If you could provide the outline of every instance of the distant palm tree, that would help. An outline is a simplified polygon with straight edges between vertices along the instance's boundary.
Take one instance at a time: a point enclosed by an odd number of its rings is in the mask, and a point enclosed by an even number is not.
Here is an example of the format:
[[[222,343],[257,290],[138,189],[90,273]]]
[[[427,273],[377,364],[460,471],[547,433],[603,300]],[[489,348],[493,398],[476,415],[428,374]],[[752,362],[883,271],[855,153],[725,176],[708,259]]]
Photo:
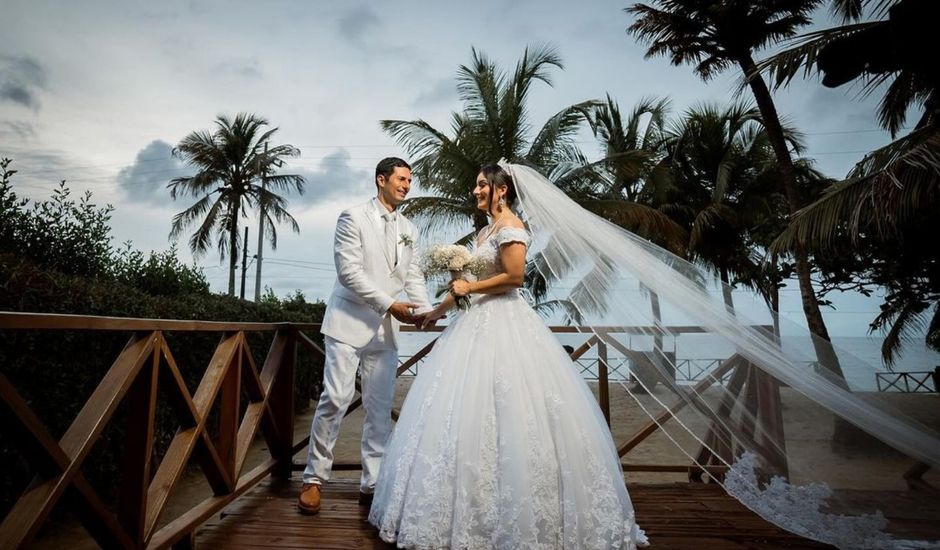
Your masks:
[[[436,129],[423,120],[382,120],[381,127],[407,149],[413,160],[417,184],[434,195],[411,198],[403,205],[403,212],[423,221],[426,231],[470,220],[477,231],[487,224],[486,215],[477,210],[471,191],[481,165],[502,159],[531,166],[548,175],[570,171],[572,166],[584,164],[584,159],[572,138],[596,102],[588,101],[563,108],[533,133],[528,110],[528,100],[531,86],[538,81],[551,85],[550,69],[563,67],[560,57],[553,48],[539,48],[531,51],[527,48],[512,73],[504,72],[482,53],[472,49],[470,66],[462,65],[457,73],[457,89],[463,105],[462,112],[452,114],[450,133]]]
[[[605,103],[596,107],[591,118],[591,127],[602,148],[602,159],[595,164],[601,177],[601,185],[595,185],[594,197],[582,198],[578,201],[586,208],[610,221],[636,233],[682,257],[687,257],[688,231],[656,207],[651,199],[656,194],[650,190],[666,188],[668,183],[668,170],[663,169],[661,161],[666,155],[665,127],[670,105],[667,99],[643,98],[624,117],[617,102],[608,95]],[[637,382],[631,390],[636,393],[650,393],[662,377],[675,379],[674,369],[666,359],[663,337],[664,331],[653,331],[653,353],[649,355],[650,366],[638,361],[631,366],[631,375]],[[641,289],[648,298],[654,326],[663,327],[659,295],[641,284]]]
[[[667,155],[661,163],[669,169],[669,190],[656,190],[655,204],[689,230],[687,248],[690,259],[699,261],[714,269],[724,283],[726,307],[734,310],[730,288],[739,284],[760,292],[771,306],[777,302],[777,279],[774,265],[763,262],[761,230],[769,225],[782,229],[786,222],[786,200],[782,194],[776,158],[759,111],[747,103],[737,103],[722,109],[714,105],[703,105],[692,108],[667,132],[666,143]],[[796,129],[783,127],[788,146],[797,153],[804,149]],[[805,163],[798,162],[798,173],[806,170]]]
[[[665,127],[669,109],[668,99],[643,99],[624,117],[619,106],[608,94],[607,101],[595,108],[590,119],[592,130],[600,145],[602,158],[590,165],[598,173],[596,178],[580,178],[588,184],[567,190],[570,196],[588,210],[657,244],[680,256],[686,256],[687,231],[666,214],[655,207],[652,197],[654,189],[660,189],[669,184],[663,180],[669,174],[660,164],[666,153]]]
[[[780,174],[780,181],[791,215],[796,213],[801,206],[797,172],[773,98],[754,61],[755,52],[778,41],[795,36],[799,28],[810,23],[810,15],[823,0],[778,1],[774,0],[729,0],[718,2],[707,0],[656,0],[650,4],[637,3],[625,10],[637,18],[628,30],[650,45],[646,56],[668,55],[674,65],[695,64],[695,73],[705,80],[735,65],[741,70],[755,98],[769,142],[773,149]],[[811,281],[811,269],[806,251],[799,245],[793,250],[804,312],[810,331],[826,341],[830,339]],[[840,371],[837,359],[830,346],[820,344],[816,351],[822,363]]]
[[[294,232],[300,231],[296,221],[287,211],[287,199],[275,192],[292,190],[303,194],[305,179],[298,175],[270,175],[283,164],[283,159],[299,156],[300,150],[289,144],[265,147],[278,128],[262,131],[269,124],[264,118],[248,113],[239,113],[232,119],[224,115],[217,116],[215,132],[196,131],[183,138],[173,151],[174,155],[198,170],[190,177],[173,178],[168,185],[172,199],[184,196],[199,198],[193,205],[173,217],[170,239],[177,239],[187,227],[198,222],[199,226],[188,241],[191,249],[196,256],[206,253],[213,238],[217,236],[216,246],[222,258],[229,256],[229,295],[235,295],[235,275],[239,246],[238,219],[249,208],[259,207],[266,224],[270,229],[269,242],[276,249],[277,236],[274,222],[286,222]],[[261,181],[266,174],[266,185],[262,186]]]

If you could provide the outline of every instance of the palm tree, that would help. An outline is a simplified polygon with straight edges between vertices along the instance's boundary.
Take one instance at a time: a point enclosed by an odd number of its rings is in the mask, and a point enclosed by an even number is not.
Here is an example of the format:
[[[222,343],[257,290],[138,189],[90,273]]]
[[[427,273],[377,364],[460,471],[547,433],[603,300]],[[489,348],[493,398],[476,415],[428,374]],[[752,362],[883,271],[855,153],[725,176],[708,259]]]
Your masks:
[[[730,0],[719,2],[708,0],[656,0],[650,5],[638,3],[625,10],[638,18],[627,30],[650,44],[646,56],[669,55],[673,65],[694,64],[696,73],[705,81],[733,66],[737,66],[745,77],[757,104],[768,140],[774,152],[782,186],[791,216],[801,208],[797,173],[780,119],[768,87],[758,71],[753,57],[755,52],[780,40],[795,36],[799,28],[810,23],[810,14],[823,0]],[[806,250],[800,245],[793,250],[804,312],[811,332],[828,342],[829,337],[812,284],[810,264]],[[830,346],[819,344],[816,351],[822,363],[839,372],[838,361]]]
[[[260,185],[261,179],[283,164],[283,159],[300,156],[299,149],[287,144],[265,147],[277,129],[262,130],[268,123],[264,118],[248,113],[239,113],[232,119],[224,115],[217,116],[215,132],[195,131],[183,138],[173,151],[173,155],[197,169],[196,175],[188,177],[173,178],[168,185],[172,199],[184,196],[199,198],[194,204],[173,217],[170,238],[177,239],[187,227],[199,221],[198,227],[189,240],[190,249],[198,256],[205,253],[210,246],[213,236],[217,236],[217,248],[221,257],[229,256],[229,295],[235,295],[235,273],[239,247],[238,219],[249,208],[259,208],[270,231],[269,242],[276,249],[277,237],[274,222],[286,222],[294,232],[300,231],[296,221],[287,211],[287,200],[275,191],[295,191],[303,194],[305,180],[300,175],[267,175],[265,186]]]
[[[550,70],[564,68],[555,49],[544,47],[531,51],[527,48],[512,73],[504,72],[482,53],[472,49],[471,64],[460,66],[457,76],[457,89],[464,108],[453,116],[449,135],[420,119],[411,121],[383,120],[380,127],[404,146],[414,160],[413,164],[417,183],[433,195],[410,199],[403,205],[404,213],[422,221],[426,230],[453,225],[469,219],[477,231],[487,224],[485,215],[477,210],[470,192],[481,165],[503,159],[532,166],[546,174],[578,164],[583,164],[583,158],[572,138],[596,102],[588,101],[565,107],[532,133],[527,103],[531,86],[538,81],[551,85]]]
[[[775,266],[761,261],[761,230],[769,225],[782,229],[786,215],[785,199],[781,195],[776,159],[760,114],[756,108],[745,103],[738,103],[722,109],[714,105],[704,105],[693,108],[669,131],[666,140],[668,152],[662,163],[670,169],[670,190],[657,192],[659,208],[671,213],[688,231],[689,239],[687,245],[690,259],[699,261],[715,270],[725,285],[725,302],[729,310],[734,310],[730,287],[741,284],[761,293],[770,305],[776,301],[777,279],[773,274]],[[803,150],[799,132],[784,126],[788,146],[798,153]]]
[[[774,86],[786,86],[801,70],[807,77],[821,72],[825,86],[837,87],[853,81],[861,82],[865,95],[881,88],[885,90],[877,115],[881,126],[897,137],[912,106],[923,112],[912,132],[870,153],[850,171],[846,179],[831,186],[820,199],[803,209],[772,247],[782,252],[803,245],[822,254],[845,248],[866,260],[857,264],[851,287],[880,286],[886,290],[882,311],[872,323],[872,328],[887,330],[882,347],[883,362],[890,368],[904,342],[925,329],[927,345],[940,350],[940,274],[936,267],[940,259],[919,243],[919,235],[940,233],[935,212],[940,211],[940,71],[933,53],[933,25],[940,15],[939,3],[907,0],[835,0],[832,7],[848,24],[796,37],[788,49],[759,64],[759,69],[767,72]],[[870,6],[876,21],[861,21],[865,8]]]
[[[600,185],[595,185],[594,195],[578,199],[584,207],[616,224],[642,236],[682,257],[686,256],[687,230],[642,198],[649,198],[649,189],[660,187],[665,171],[660,168],[660,161],[665,155],[665,125],[669,110],[669,99],[644,98],[624,117],[618,103],[608,95],[605,102],[595,108],[590,121],[592,130],[601,147],[602,159],[594,164],[600,176]],[[653,352],[649,357],[650,362],[659,367],[653,368],[643,363],[635,363],[631,368],[632,377],[639,382],[631,389],[636,393],[651,392],[662,376],[667,376],[670,368],[665,359],[663,333],[658,331],[653,334]],[[663,327],[659,295],[641,284],[641,289],[649,299],[654,326]]]
[[[591,128],[601,147],[601,159],[589,165],[596,173],[596,177],[568,180],[568,194],[588,210],[655,243],[680,256],[685,256],[688,232],[653,204],[650,189],[662,188],[669,184],[665,180],[668,171],[663,169],[661,162],[666,155],[665,127],[669,109],[669,101],[665,99],[646,98],[637,103],[627,116],[623,116],[619,104],[608,95],[606,102],[594,108],[590,120]]]

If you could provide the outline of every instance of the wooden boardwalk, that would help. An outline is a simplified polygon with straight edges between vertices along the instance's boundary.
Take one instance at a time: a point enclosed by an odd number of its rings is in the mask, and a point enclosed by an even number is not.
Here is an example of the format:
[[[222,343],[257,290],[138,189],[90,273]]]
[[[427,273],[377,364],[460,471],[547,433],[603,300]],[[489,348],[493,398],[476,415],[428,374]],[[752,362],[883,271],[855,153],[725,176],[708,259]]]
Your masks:
[[[206,522],[196,533],[196,547],[200,549],[293,548],[336,550],[370,549],[393,549],[393,545],[383,543],[366,520],[367,509],[357,504],[358,482],[342,480],[331,483],[324,490],[323,508],[317,516],[301,516],[293,505],[300,486],[299,480],[285,481],[267,480],[229,506],[222,514]],[[641,526],[646,530],[652,544],[651,550],[675,550],[706,549],[711,550],[820,549],[833,547],[806,540],[781,530],[756,516],[715,485],[682,484],[630,485],[630,491]]]

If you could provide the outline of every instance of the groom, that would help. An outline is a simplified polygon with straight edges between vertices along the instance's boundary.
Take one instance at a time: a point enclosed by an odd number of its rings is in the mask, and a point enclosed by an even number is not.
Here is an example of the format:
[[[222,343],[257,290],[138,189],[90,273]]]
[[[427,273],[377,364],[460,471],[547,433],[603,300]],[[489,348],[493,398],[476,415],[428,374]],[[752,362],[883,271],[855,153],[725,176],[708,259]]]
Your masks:
[[[303,487],[297,503],[300,513],[315,514],[320,510],[320,485],[329,480],[333,459],[333,450],[344,415],[354,395],[357,368],[361,371],[362,397],[365,413],[362,440],[362,472],[360,490],[360,504],[370,504],[385,446],[391,431],[391,411],[398,363],[397,336],[399,323],[421,324],[427,311],[431,310],[423,275],[414,252],[417,231],[413,223],[396,211],[409,192],[412,179],[410,165],[400,158],[389,157],[379,162],[375,172],[377,196],[366,203],[346,209],[337,221],[334,245],[334,258],[338,279],[328,303],[321,329],[325,346],[324,387],[312,421],[307,465],[303,475]],[[409,302],[397,301],[402,291],[407,295]]]

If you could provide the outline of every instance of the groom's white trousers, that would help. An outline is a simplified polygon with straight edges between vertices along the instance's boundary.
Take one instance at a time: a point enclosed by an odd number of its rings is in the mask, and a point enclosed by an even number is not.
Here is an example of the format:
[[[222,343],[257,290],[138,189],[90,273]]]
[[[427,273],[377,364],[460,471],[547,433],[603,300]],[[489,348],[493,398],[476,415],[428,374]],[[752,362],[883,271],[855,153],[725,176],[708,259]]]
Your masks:
[[[361,444],[362,462],[361,492],[372,493],[377,480],[380,464],[391,430],[391,410],[394,394],[398,355],[397,347],[385,341],[383,329],[388,327],[380,327],[378,335],[364,347],[356,348],[325,335],[324,387],[312,422],[307,463],[303,476],[303,483],[322,483],[329,480],[334,459],[333,452],[343,418],[354,396],[357,367],[361,369],[362,398],[365,414]]]

